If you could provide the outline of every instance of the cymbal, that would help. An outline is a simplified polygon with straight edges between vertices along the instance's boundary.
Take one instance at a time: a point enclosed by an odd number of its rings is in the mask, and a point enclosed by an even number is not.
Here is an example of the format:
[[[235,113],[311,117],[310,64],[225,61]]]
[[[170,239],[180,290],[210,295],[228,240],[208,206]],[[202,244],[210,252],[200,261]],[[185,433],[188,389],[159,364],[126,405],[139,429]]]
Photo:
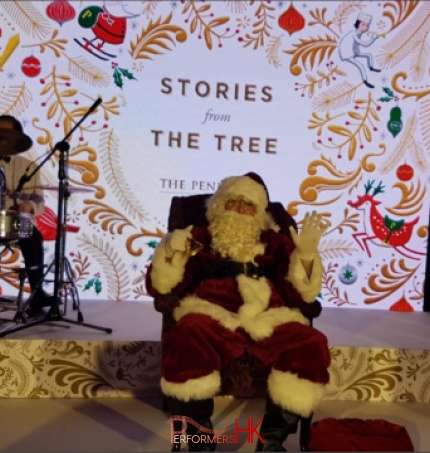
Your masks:
[[[28,136],[17,130],[11,129],[0,128],[0,156],[10,156],[14,155],[19,154],[26,151],[31,148],[32,144],[32,140]]]
[[[77,193],[89,193],[94,191],[96,189],[90,188],[68,186],[67,190],[70,194]],[[43,185],[37,185],[33,188],[49,191],[53,191],[57,192],[59,191],[59,187],[57,186]]]

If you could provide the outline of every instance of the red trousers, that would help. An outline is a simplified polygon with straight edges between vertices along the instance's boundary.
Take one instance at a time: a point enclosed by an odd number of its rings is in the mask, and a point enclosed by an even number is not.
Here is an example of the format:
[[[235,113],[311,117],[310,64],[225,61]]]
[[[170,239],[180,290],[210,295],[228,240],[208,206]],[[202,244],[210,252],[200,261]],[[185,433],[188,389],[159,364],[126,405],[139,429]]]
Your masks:
[[[248,334],[241,329],[233,332],[223,327],[220,323],[205,315],[199,314],[191,314],[183,317],[163,336],[162,351],[162,377],[166,380],[173,383],[183,383],[190,379],[197,379],[208,375],[215,371],[220,371],[231,361],[241,356],[246,351],[257,358],[267,366],[279,371],[288,372],[315,383],[322,384],[327,384],[329,380],[328,368],[330,363],[330,356],[325,335],[314,328],[296,322],[292,322],[276,327],[270,337],[258,342],[252,340]]]

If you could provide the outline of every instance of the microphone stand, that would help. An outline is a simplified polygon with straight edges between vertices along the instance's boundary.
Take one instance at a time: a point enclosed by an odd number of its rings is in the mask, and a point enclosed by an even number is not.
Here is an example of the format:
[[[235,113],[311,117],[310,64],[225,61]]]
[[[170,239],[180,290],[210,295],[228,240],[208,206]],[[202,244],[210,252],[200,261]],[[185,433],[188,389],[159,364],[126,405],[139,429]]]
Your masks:
[[[70,144],[66,141],[80,125],[98,106],[102,102],[102,98],[98,98],[85,114],[62,140],[55,145],[45,158],[29,175],[25,174],[22,176],[15,192],[19,194],[22,190],[24,186],[55,152],[59,151],[59,167],[58,174],[59,184],[57,217],[57,234],[55,246],[55,257],[53,262],[48,268],[43,277],[36,286],[36,290],[40,287],[49,271],[52,266],[54,266],[54,302],[51,306],[47,314],[41,319],[34,320],[28,323],[26,319],[24,324],[17,327],[0,332],[0,337],[4,337],[5,335],[47,322],[51,323],[59,321],[82,326],[106,332],[107,333],[112,333],[112,329],[94,325],[83,322],[82,312],[78,311],[78,320],[76,321],[64,317],[66,310],[66,300],[64,314],[60,310],[60,296],[61,291],[66,299],[66,290],[65,286],[64,273],[67,272],[69,281],[73,287],[70,265],[65,257],[66,239],[66,234],[67,202],[70,195],[69,189],[68,172],[68,163]]]

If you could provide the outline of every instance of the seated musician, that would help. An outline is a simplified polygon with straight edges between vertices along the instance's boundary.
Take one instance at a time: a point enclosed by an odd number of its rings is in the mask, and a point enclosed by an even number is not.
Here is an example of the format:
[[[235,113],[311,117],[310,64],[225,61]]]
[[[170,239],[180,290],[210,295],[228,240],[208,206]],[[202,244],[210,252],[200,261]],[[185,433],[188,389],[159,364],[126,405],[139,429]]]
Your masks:
[[[221,388],[221,372],[231,362],[245,353],[255,356],[271,370],[267,384],[271,402],[261,424],[257,451],[285,451],[282,445],[289,434],[295,432],[300,415],[308,417],[320,401],[329,378],[328,369],[330,358],[326,337],[310,325],[310,320],[320,314],[321,304],[316,299],[321,287],[322,277],[322,265],[318,250],[318,243],[327,226],[321,226],[321,216],[314,213],[305,217],[300,234],[290,227],[291,238],[280,233],[268,211],[269,198],[266,186],[260,177],[252,172],[244,176],[230,177],[222,181],[217,191],[208,200],[206,214],[209,227],[190,226],[167,234],[156,248],[147,276],[147,290],[150,295],[178,295],[181,303],[172,313],[177,323],[162,336],[161,388],[174,414],[191,417],[200,427],[188,424],[187,432],[194,440],[188,445],[189,451],[214,451],[215,443],[205,440],[198,443],[199,436],[210,431],[214,397]],[[202,245],[199,251],[191,254],[191,245],[196,241]]]
[[[12,116],[6,115],[0,115],[0,175],[1,209],[11,213],[15,211],[27,217],[43,214],[44,208],[44,200],[43,193],[40,187],[40,175],[36,172],[32,179],[25,184],[20,194],[14,194],[21,177],[26,171],[31,172],[33,168],[30,160],[17,154],[27,151],[32,145],[32,140],[24,134],[20,122]],[[29,316],[40,314],[43,307],[51,306],[54,302],[55,298],[49,295],[43,290],[44,260],[43,238],[41,233],[36,227],[35,222],[32,222],[32,226],[29,232],[22,237],[17,242],[21,250],[26,268],[33,268],[28,273],[28,280],[32,292],[26,312]]]

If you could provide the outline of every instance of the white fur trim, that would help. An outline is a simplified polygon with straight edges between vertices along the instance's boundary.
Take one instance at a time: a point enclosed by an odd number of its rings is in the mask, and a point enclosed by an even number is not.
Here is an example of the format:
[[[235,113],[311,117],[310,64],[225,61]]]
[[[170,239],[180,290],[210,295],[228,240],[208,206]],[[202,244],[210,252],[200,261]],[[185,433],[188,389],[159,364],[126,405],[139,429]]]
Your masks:
[[[189,314],[204,314],[217,321],[226,329],[233,331],[241,327],[256,341],[270,337],[277,326],[290,322],[298,322],[304,325],[309,325],[309,320],[303,316],[298,309],[292,309],[285,307],[275,308],[257,313],[259,305],[251,306],[249,311],[241,307],[238,314],[233,313],[220,306],[194,296],[188,296],[182,300],[179,307],[175,308],[173,314],[176,321]],[[252,315],[254,309],[256,314]]]
[[[251,337],[254,341],[260,341],[271,336],[276,327],[291,322],[298,322],[304,325],[309,325],[309,320],[303,316],[301,312],[297,309],[293,309],[286,307],[282,307],[278,308],[273,308],[263,312],[253,318],[244,316],[240,313],[239,317],[240,319],[240,325]]]
[[[233,176],[224,179],[213,196],[214,198],[225,198],[243,196],[249,201],[253,202],[262,212],[268,207],[268,199],[266,191],[263,186],[247,176]]]
[[[229,330],[234,331],[240,326],[238,315],[231,312],[218,305],[209,302],[195,296],[188,296],[182,300],[179,307],[175,308],[173,314],[176,321],[189,314],[204,314],[217,321],[223,326]]]
[[[177,284],[181,282],[184,276],[185,267],[189,256],[182,252],[176,252],[173,256],[171,262],[166,262],[166,258],[168,258],[166,247],[166,243],[171,233],[165,235],[155,250],[152,261],[152,268],[151,279],[152,285],[156,290],[162,294],[168,294]]]
[[[215,370],[210,374],[200,378],[190,379],[183,383],[176,383],[168,381],[161,377],[161,389],[164,395],[177,398],[178,399],[187,402],[191,400],[196,400],[210,398],[214,397],[220,390],[221,384],[220,373]]]
[[[317,252],[313,260],[311,276],[309,278],[299,256],[297,250],[294,250],[290,258],[290,264],[288,274],[285,278],[292,283],[295,288],[300,294],[305,302],[309,303],[314,302],[321,290],[322,286],[322,282],[323,268],[320,256]]]
[[[322,384],[315,383],[305,379],[299,378],[298,376],[288,372],[284,372],[272,369],[268,379],[268,387],[270,396],[274,403],[289,411],[307,418],[312,413],[323,398],[326,386]]]

